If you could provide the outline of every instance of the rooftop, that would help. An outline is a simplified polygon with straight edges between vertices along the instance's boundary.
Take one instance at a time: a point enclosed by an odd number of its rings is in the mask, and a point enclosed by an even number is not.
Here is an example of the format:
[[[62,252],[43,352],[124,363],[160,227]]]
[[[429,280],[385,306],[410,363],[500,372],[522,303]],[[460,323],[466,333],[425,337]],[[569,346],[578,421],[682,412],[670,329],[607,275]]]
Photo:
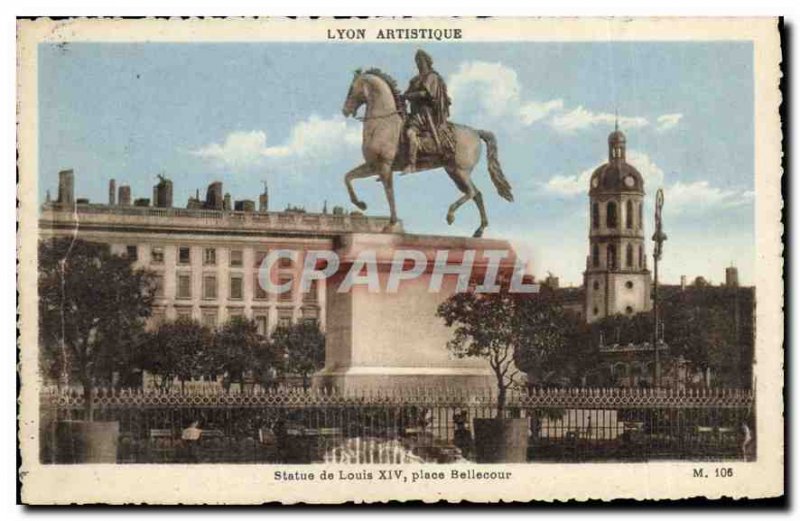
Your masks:
[[[344,232],[380,232],[389,221],[389,217],[369,217],[359,213],[316,213],[291,211],[287,212],[254,212],[143,206],[126,206],[95,204],[77,204],[73,207],[59,203],[44,203],[40,217],[40,224],[45,227],[55,228],[74,227],[78,222],[83,229],[100,226],[107,229],[146,229],[150,231],[189,231],[193,232],[266,233],[331,235]]]

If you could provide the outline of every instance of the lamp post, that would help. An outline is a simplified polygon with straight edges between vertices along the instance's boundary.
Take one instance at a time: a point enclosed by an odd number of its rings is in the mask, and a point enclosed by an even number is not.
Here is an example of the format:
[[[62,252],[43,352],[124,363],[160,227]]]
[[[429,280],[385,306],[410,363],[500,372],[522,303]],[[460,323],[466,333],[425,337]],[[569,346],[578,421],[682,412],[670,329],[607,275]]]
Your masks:
[[[663,231],[662,224],[662,210],[664,202],[664,197],[663,190],[659,188],[656,194],[655,219],[655,231],[652,238],[654,242],[654,251],[653,255],[654,265],[653,308],[653,338],[654,360],[654,373],[653,377],[654,387],[659,388],[661,385],[660,377],[661,377],[658,343],[659,317],[658,284],[658,264],[662,255],[663,243],[667,238]]]

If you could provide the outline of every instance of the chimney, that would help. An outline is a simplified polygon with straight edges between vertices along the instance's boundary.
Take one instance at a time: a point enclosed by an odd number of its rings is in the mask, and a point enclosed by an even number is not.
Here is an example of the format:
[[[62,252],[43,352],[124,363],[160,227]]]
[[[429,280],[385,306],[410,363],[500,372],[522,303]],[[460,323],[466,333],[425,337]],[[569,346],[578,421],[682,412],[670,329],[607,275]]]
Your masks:
[[[680,286],[682,291],[686,289],[687,283],[687,276],[685,275],[681,275],[680,280]]]
[[[116,204],[116,184],[115,179],[111,179],[109,182],[108,196],[109,196],[108,204],[112,206]]]
[[[231,211],[233,210],[232,205],[231,195],[229,193],[225,193],[223,201],[223,210],[226,211]]]
[[[131,206],[131,190],[129,185],[120,185],[118,191],[118,204],[121,206]]]
[[[725,287],[739,287],[738,274],[738,270],[735,266],[730,266],[725,269]]]
[[[153,206],[158,207],[167,208],[172,207],[173,200],[172,193],[172,181],[159,174],[159,183],[153,187]]]
[[[61,204],[71,206],[75,204],[74,195],[74,173],[72,169],[59,171],[59,175],[58,198],[57,202]]]
[[[265,180],[264,185],[264,192],[259,195],[259,207],[258,211],[262,213],[268,212],[269,204],[268,188]]]
[[[235,211],[242,212],[251,213],[255,211],[255,206],[254,201],[250,200],[240,200],[235,202],[234,207]]]
[[[208,186],[205,205],[205,209],[218,210],[223,210],[222,183],[217,181],[212,183]]]

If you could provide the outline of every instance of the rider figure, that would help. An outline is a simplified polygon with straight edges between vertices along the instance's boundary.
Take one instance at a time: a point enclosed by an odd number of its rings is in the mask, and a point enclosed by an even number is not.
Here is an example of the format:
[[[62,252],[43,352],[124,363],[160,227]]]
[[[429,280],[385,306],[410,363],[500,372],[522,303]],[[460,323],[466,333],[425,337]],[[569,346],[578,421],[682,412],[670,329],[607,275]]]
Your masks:
[[[405,130],[409,145],[408,156],[408,163],[404,171],[413,173],[416,169],[417,155],[420,144],[420,134],[430,134],[436,143],[439,153],[443,152],[439,129],[445,125],[449,117],[450,98],[448,97],[446,84],[440,75],[432,68],[433,62],[432,57],[422,50],[418,50],[415,59],[419,74],[412,79],[403,97],[409,101],[410,111]]]

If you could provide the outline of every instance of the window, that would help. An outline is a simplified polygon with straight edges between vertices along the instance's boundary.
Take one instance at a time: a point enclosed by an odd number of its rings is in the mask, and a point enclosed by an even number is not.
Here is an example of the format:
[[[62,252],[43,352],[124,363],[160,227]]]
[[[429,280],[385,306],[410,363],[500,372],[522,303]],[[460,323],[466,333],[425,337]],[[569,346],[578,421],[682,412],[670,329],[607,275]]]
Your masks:
[[[254,319],[256,326],[258,335],[267,336],[268,332],[268,316],[264,314],[254,315]]]
[[[612,244],[608,246],[607,251],[607,270],[617,270],[617,255],[616,246]]]
[[[631,281],[626,281],[625,286],[627,289],[631,289],[634,287],[634,283]]]
[[[153,293],[155,297],[164,297],[164,276],[159,274],[160,275],[155,275],[155,284],[154,293]]]
[[[138,260],[138,249],[136,245],[129,245],[127,246],[126,247],[126,252],[127,256],[130,261],[134,262]]]
[[[591,210],[591,225],[594,230],[599,227],[600,216],[599,213],[599,203],[593,203]]]
[[[593,288],[594,290],[598,290],[600,289],[600,285],[598,281],[595,281],[593,284]]]
[[[596,307],[593,308],[593,313],[594,315],[598,315],[599,313],[599,309]]]
[[[255,253],[255,257],[254,268],[259,269],[264,259],[267,255],[267,251],[258,251],[256,252]]]
[[[241,276],[237,275],[230,277],[230,299],[239,300],[243,298],[243,280]]]
[[[630,306],[628,306],[625,308],[626,314],[632,314],[633,312],[633,308]]]
[[[597,244],[592,245],[592,265],[596,268],[600,266],[600,257],[599,248]]]
[[[629,243],[626,248],[626,267],[628,268],[632,268],[633,266],[633,246]]]
[[[180,308],[177,308],[177,319],[180,320],[191,320],[192,318],[192,309],[188,307],[184,307]]]
[[[217,279],[216,275],[204,275],[203,282],[203,299],[217,299]]]
[[[643,212],[642,207],[643,209],[643,203],[639,203],[638,206],[638,225],[639,227],[643,227]]]
[[[255,272],[254,277],[254,298],[260,300],[265,300],[268,298],[268,294],[266,290],[262,288],[261,284],[259,280],[259,274]]]
[[[318,308],[314,307],[303,307],[302,310],[302,319],[304,323],[314,323],[318,321],[319,316],[319,312]]]
[[[611,201],[607,203],[606,214],[606,228],[616,228],[618,224],[617,211],[617,205],[615,201]]]
[[[229,321],[237,319],[241,319],[244,315],[243,309],[241,308],[229,308],[228,311],[228,319]]]
[[[162,247],[151,247],[151,264],[163,264],[164,260],[164,251]]]
[[[291,326],[293,318],[293,310],[290,308],[286,308],[282,309],[278,309],[278,327],[287,327]]]
[[[216,252],[215,248],[204,248],[204,265],[216,265]]]
[[[191,251],[189,247],[179,247],[179,253],[178,264],[190,264],[191,260]]]
[[[243,264],[243,254],[242,250],[230,250],[230,267],[241,267]]]
[[[179,274],[177,278],[177,298],[185,299],[191,298],[191,276],[188,274]]]
[[[216,310],[212,311],[203,311],[202,318],[202,325],[210,329],[213,329],[217,327],[218,314]]]
[[[303,302],[318,302],[318,280],[315,279],[310,281],[309,291],[303,294]]]
[[[283,286],[285,284],[290,284],[289,289],[290,290],[279,293],[279,300],[284,301],[292,301],[292,291],[291,284],[293,280],[291,276],[283,275],[280,276],[278,281],[279,287]]]
[[[644,266],[644,260],[643,247],[640,245],[638,249],[639,257],[639,268],[645,267]]]
[[[626,204],[626,228],[631,229],[633,228],[633,221],[634,215],[633,204],[631,200],[628,200]]]

